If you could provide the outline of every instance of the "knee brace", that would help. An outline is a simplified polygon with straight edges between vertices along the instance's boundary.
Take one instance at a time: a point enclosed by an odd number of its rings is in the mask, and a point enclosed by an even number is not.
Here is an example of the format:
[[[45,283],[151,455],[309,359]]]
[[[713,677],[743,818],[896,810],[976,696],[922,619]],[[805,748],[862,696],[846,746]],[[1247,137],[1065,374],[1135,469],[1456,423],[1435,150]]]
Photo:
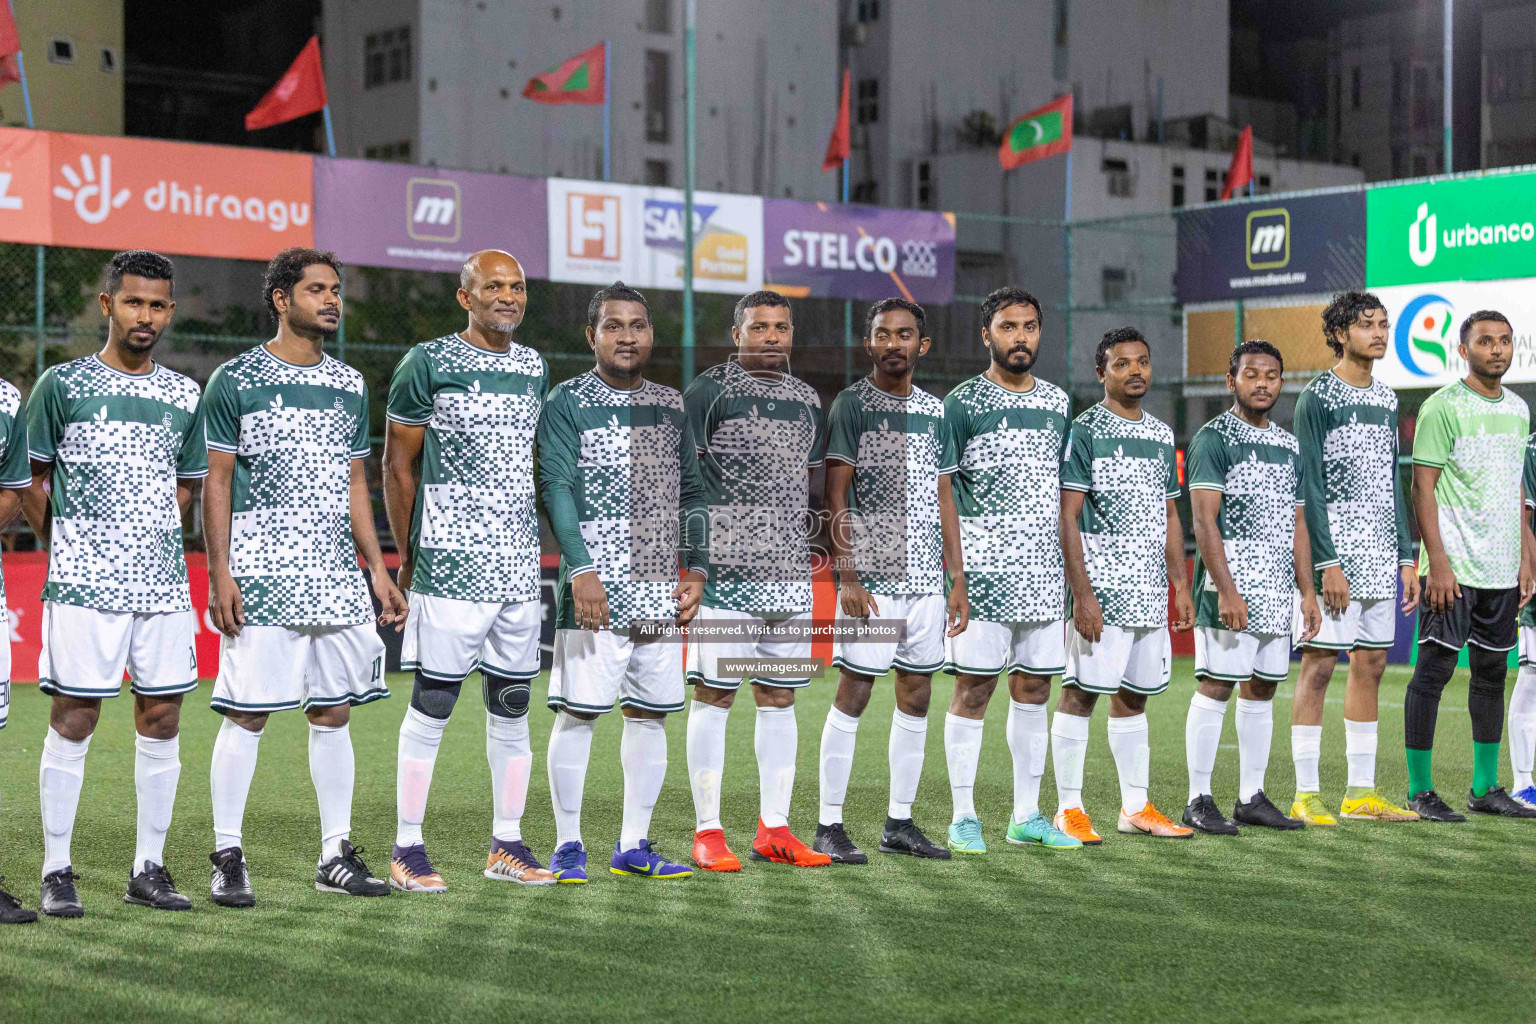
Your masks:
[[[449,718],[459,696],[463,681],[449,682],[427,678],[418,668],[415,674],[415,679],[410,705],[420,713],[434,719],[445,720]]]
[[[1485,694],[1502,699],[1507,676],[1508,652],[1487,650],[1475,645],[1469,645],[1469,662],[1471,673],[1470,688],[1472,692]]]
[[[517,719],[525,717],[529,708],[530,692],[530,682],[525,680],[515,680],[482,670],[484,702],[488,713],[504,719]]]
[[[1454,673],[1459,652],[1433,642],[1419,644],[1417,664],[1407,690],[1437,702],[1441,693]],[[1477,649],[1473,648],[1474,656]]]

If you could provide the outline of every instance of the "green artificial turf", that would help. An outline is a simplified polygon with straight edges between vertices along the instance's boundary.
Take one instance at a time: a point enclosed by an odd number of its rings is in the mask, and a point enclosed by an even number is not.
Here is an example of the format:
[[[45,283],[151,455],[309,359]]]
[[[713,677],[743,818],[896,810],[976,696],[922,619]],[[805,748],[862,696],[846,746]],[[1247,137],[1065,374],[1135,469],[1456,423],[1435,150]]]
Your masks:
[[[885,809],[891,691],[880,687],[865,716],[846,809],[849,831],[872,855],[870,866],[804,870],[749,862],[744,873],[666,883],[607,874],[621,809],[617,716],[598,724],[583,816],[593,883],[532,889],[482,879],[490,817],[481,710],[470,686],[443,742],[426,825],[428,847],[450,891],[361,901],[312,889],[319,830],[301,716],[277,715],[266,730],[244,830],[259,906],[225,911],[208,903],[209,755],[219,719],[206,708],[207,684],[185,706],[179,802],[167,852],[168,867],[195,903],[192,913],[164,914],[120,903],[135,828],[129,701],[109,702],[92,746],[72,849],[87,917],[0,929],[0,1020],[420,1022],[453,1020],[822,1021],[1168,1020],[1526,1020],[1536,1014],[1536,822],[1477,819],[1460,826],[1347,822],[1336,830],[1163,841],[1114,833],[1118,791],[1099,709],[1091,736],[1085,802],[1106,843],[1071,854],[1016,848],[1003,842],[1012,786],[1001,696],[991,705],[976,794],[991,853],[944,863],[874,854]],[[36,773],[47,702],[32,686],[16,686],[10,726],[0,736],[0,868],[34,909],[41,849]],[[393,832],[396,734],[410,680],[393,676],[394,699],[359,709],[352,723],[358,770],[353,837],[378,875],[386,873]],[[1171,692],[1151,702],[1153,802],[1175,818],[1186,797],[1182,728],[1192,683],[1188,659],[1178,662]],[[744,700],[731,715],[723,806],[728,840],[744,856],[757,815],[751,711]],[[664,853],[686,860],[694,821],[685,772],[683,715],[669,722],[671,766],[651,834]],[[807,840],[815,828],[818,738],[832,688],[825,682],[801,693],[799,767],[792,825]],[[1446,689],[1436,766],[1439,791],[1460,805],[1471,773],[1463,673]],[[917,821],[939,839],[950,816],[941,727],[951,682],[938,677]],[[1407,671],[1392,668],[1384,685],[1379,782],[1394,799],[1405,789],[1400,708]],[[543,764],[550,712],[532,712],[535,764],[523,834],[546,860],[554,836]],[[1341,671],[1328,711],[1322,774],[1326,798],[1336,804],[1344,785]],[[1282,686],[1268,789],[1284,808],[1292,790],[1288,686]],[[1219,803],[1232,805],[1237,754],[1230,712],[1214,784]],[[1056,801],[1049,773],[1042,798],[1048,813]]]

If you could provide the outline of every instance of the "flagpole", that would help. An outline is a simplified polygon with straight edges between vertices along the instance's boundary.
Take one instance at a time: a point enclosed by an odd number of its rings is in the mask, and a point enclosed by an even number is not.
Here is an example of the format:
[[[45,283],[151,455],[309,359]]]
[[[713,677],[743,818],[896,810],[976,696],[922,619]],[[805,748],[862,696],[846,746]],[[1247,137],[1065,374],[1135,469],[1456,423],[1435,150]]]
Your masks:
[[[328,102],[321,109],[326,139],[328,156],[335,158],[336,150],[331,113]]]
[[[602,176],[604,181],[611,181],[610,144],[611,74],[611,41],[604,40],[603,89],[603,151]]]
[[[845,386],[851,385],[853,373],[853,320],[851,300],[844,300],[844,312]],[[850,173],[851,151],[849,156],[844,158],[842,163],[841,186],[841,203],[848,204],[850,195]]]
[[[35,370],[39,378],[45,369],[45,270],[46,258],[44,246],[35,246],[34,325],[36,335]],[[16,52],[17,67],[23,96],[26,124],[29,129],[34,129],[35,125],[22,50]],[[7,1],[14,23],[14,0]]]
[[[684,246],[681,373],[681,385],[687,387],[694,375],[695,326],[694,321],[694,242],[695,128],[696,18],[696,0],[684,0],[685,33],[684,38],[684,116],[685,122],[684,145]]]
[[[1064,201],[1064,221],[1063,225],[1065,266],[1065,345],[1067,390],[1069,400],[1073,399],[1073,376],[1072,353],[1073,323],[1073,269],[1072,265],[1073,235],[1071,223],[1073,154],[1075,146],[1075,137],[1066,153]]]

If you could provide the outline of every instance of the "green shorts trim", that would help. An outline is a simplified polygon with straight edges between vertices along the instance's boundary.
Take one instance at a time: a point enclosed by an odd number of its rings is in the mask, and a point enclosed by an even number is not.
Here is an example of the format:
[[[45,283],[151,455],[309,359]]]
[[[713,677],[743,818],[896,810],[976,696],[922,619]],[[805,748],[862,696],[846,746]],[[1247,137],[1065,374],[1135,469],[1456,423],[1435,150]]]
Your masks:
[[[1122,679],[1120,686],[1111,689],[1095,688],[1084,685],[1076,677],[1068,676],[1062,676],[1062,686],[1069,686],[1083,691],[1100,695],[1111,695],[1123,689],[1145,696],[1153,696],[1162,694],[1168,689],[1169,683],[1165,682],[1154,688],[1143,688]]]
[[[79,699],[107,699],[119,697],[123,691],[121,685],[111,689],[94,690],[83,688],[67,687],[51,679],[39,680],[39,692],[52,696],[64,696]],[[179,684],[163,687],[142,687],[130,679],[129,686],[130,692],[137,695],[156,697],[181,695],[196,691],[198,681],[194,679],[184,684]]]

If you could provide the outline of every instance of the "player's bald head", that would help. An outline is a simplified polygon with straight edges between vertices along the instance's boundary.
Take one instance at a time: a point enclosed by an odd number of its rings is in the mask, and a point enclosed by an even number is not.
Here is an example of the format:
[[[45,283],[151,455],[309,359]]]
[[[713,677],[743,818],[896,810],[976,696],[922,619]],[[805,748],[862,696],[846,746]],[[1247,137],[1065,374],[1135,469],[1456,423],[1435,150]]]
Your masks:
[[[461,288],[471,289],[477,281],[496,276],[515,276],[521,279],[525,276],[518,260],[508,252],[494,249],[487,249],[471,254],[461,267]]]

